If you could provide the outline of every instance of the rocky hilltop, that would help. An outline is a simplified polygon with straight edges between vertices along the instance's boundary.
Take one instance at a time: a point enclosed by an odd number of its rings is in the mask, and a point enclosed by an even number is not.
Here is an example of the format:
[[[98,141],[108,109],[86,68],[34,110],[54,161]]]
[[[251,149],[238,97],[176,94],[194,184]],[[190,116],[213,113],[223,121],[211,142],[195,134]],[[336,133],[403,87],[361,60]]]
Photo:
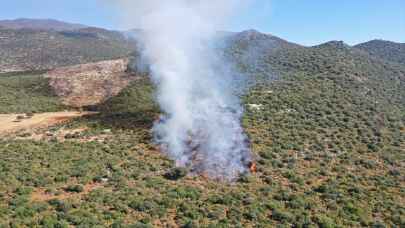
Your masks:
[[[119,32],[106,30],[97,28],[87,28],[71,31],[40,30],[28,29],[9,29],[0,27],[0,73],[5,72],[28,71],[46,70],[65,66],[88,63],[106,60],[124,58],[134,51],[136,45],[134,41],[129,39]]]
[[[78,108],[81,107],[96,105],[106,100],[111,97],[115,96],[131,82],[137,78],[134,74],[127,71],[129,60],[127,59],[120,59],[116,60],[103,61],[85,64],[81,64],[67,67],[57,68],[48,72],[46,76],[49,80],[51,86],[55,92],[62,100],[65,105]]]
[[[0,20],[0,27],[6,28],[9,29],[29,29],[48,30],[63,31],[80,29],[88,27],[89,26],[81,25],[82,24],[69,23],[52,19],[37,19],[21,18],[17,18],[19,19],[9,20]]]

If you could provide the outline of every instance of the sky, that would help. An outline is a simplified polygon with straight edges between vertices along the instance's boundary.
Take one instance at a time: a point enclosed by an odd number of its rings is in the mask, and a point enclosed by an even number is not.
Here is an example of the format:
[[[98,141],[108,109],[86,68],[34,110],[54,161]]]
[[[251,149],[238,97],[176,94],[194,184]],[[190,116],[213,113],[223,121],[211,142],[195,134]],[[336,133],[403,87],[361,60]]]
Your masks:
[[[342,40],[351,45],[374,39],[382,39],[405,43],[405,0],[341,0],[337,1],[315,0],[250,0],[252,3],[231,20],[230,26],[224,29],[232,31],[238,31],[253,29],[280,37],[289,41],[305,45],[314,45],[333,40]],[[120,21],[120,15],[119,10],[106,2],[114,0],[2,0],[0,11],[0,19],[31,18],[49,18],[111,29],[122,30],[126,29]]]

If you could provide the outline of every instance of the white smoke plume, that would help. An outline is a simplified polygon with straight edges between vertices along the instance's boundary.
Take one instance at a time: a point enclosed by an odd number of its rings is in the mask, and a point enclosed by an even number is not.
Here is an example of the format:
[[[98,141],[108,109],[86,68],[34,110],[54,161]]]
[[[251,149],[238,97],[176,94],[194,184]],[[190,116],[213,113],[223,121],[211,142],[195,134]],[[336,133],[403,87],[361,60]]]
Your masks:
[[[158,144],[162,146],[162,150],[175,160],[178,166],[190,167],[194,172],[203,173],[213,178],[232,180],[242,173],[246,172],[251,158],[248,141],[240,122],[242,117],[243,111],[238,98],[232,91],[231,81],[234,76],[229,65],[216,53],[213,41],[217,35],[217,31],[223,28],[227,21],[241,7],[241,0],[172,0],[168,1],[160,0],[117,0],[124,12],[128,25],[143,29],[143,34],[140,39],[143,49],[143,56],[149,64],[152,78],[158,89],[157,100],[164,114],[160,120],[155,125],[153,130]]]

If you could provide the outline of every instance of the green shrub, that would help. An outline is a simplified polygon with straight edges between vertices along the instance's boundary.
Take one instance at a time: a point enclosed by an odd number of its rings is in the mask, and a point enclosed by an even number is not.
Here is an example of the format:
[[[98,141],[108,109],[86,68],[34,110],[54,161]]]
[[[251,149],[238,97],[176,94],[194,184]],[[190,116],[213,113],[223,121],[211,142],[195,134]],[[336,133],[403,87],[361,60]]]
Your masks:
[[[132,201],[127,205],[131,208],[135,210],[143,212],[147,212],[152,210],[156,208],[157,206],[157,205],[153,200],[141,199],[137,199]]]
[[[80,193],[84,191],[84,187],[81,185],[70,185],[66,187],[65,190],[65,191],[70,192]]]
[[[320,228],[333,228],[338,227],[332,219],[324,215],[320,215],[316,216],[315,220],[317,224],[318,224]]]

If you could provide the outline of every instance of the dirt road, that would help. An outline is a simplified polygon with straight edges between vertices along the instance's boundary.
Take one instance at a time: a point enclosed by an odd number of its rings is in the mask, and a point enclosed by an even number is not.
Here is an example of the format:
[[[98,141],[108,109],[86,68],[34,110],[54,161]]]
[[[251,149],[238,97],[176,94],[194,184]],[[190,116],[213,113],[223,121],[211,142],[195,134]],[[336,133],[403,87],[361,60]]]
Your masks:
[[[3,135],[20,131],[21,130],[29,130],[39,128],[44,128],[70,120],[79,117],[89,115],[93,115],[97,113],[93,112],[54,112],[52,113],[40,113],[28,118],[19,119],[18,117],[24,117],[24,114],[0,114],[0,135]]]

